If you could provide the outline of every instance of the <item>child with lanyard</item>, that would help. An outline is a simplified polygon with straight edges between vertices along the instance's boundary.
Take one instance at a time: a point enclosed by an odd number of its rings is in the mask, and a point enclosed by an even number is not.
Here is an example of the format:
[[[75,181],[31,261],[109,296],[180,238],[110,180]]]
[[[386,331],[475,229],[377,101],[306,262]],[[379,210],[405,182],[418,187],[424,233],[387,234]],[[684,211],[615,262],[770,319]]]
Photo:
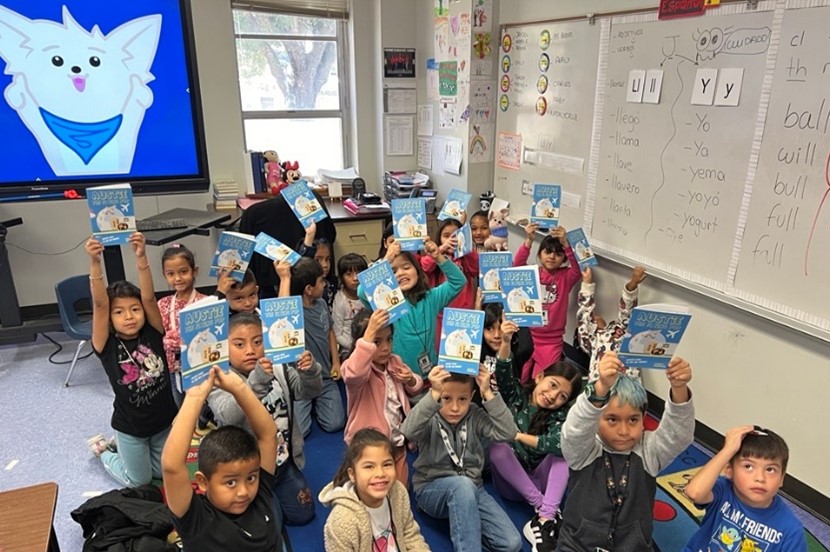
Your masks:
[[[94,455],[100,458],[107,472],[123,486],[136,487],[149,483],[153,478],[161,479],[161,454],[177,410],[166,365],[163,341],[164,327],[154,293],[152,277],[145,249],[145,237],[136,231],[128,240],[135,254],[140,288],[126,281],[114,282],[105,288],[102,262],[103,244],[92,236],[86,241],[85,250],[90,258],[90,280],[93,312],[91,345],[102,364],[114,392],[112,426],[115,431],[115,444],[106,441],[101,433],[88,440],[88,444]]]

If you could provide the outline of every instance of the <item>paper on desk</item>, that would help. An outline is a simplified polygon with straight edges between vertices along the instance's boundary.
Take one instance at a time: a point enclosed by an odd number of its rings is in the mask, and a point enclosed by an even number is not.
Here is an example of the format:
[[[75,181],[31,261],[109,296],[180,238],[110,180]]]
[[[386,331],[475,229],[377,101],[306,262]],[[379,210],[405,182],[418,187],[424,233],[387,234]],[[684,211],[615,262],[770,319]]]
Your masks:
[[[322,180],[338,180],[351,182],[354,179],[359,177],[353,166],[345,169],[340,170],[322,169],[318,169],[318,177]]]

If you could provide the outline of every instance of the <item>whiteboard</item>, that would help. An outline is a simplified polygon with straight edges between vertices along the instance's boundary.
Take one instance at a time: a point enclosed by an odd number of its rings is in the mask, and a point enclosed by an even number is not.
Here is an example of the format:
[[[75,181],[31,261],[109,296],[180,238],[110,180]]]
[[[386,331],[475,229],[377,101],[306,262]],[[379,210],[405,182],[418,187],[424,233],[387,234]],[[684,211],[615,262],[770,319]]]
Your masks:
[[[520,135],[523,160],[518,170],[502,167],[496,161],[494,190],[497,197],[511,201],[511,214],[529,214],[531,197],[522,193],[522,184],[545,183],[561,184],[565,197],[560,214],[562,225],[568,228],[582,226],[587,175],[593,130],[600,28],[585,22],[568,23],[532,25],[506,30],[499,45],[499,108],[496,139],[498,145],[499,133],[506,132]]]

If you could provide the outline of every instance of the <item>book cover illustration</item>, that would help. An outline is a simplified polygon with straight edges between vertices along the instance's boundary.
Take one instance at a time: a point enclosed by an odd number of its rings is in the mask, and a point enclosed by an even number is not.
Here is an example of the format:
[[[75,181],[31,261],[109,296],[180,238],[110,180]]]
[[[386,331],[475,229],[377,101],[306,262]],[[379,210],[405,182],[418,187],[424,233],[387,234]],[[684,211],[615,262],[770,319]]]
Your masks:
[[[280,192],[285,198],[289,206],[304,228],[308,228],[312,222],[318,222],[328,216],[320,203],[309,187],[305,180],[301,180],[285,188]]]
[[[573,250],[581,271],[584,271],[587,267],[598,266],[598,261],[595,256],[588,240],[582,228],[576,228],[566,233],[567,239]]]
[[[93,236],[105,246],[118,245],[128,243],[130,235],[136,231],[136,222],[132,190],[129,184],[111,185],[94,187],[86,189],[86,195],[92,232]]]
[[[498,303],[502,302],[502,292],[499,273],[500,269],[503,269],[512,267],[512,253],[508,252],[481,252],[479,255],[479,288],[482,292],[482,303]]]
[[[527,266],[506,268],[499,271],[499,278],[502,291],[502,300],[504,307],[505,319],[515,322],[519,327],[538,327],[544,325],[544,315],[542,307],[542,296],[538,268],[536,264]]]
[[[425,237],[427,237],[426,212],[426,200],[422,198],[391,199],[394,237],[400,243],[402,251],[418,251],[422,249]]]
[[[389,313],[389,325],[408,313],[410,308],[404,297],[390,264],[387,260],[376,263],[366,270],[358,274],[358,280],[373,310],[384,309]]]
[[[474,247],[474,244],[472,238],[470,226],[467,224],[456,230],[453,234],[457,241],[456,247],[454,251],[454,258],[458,259],[472,252]]]
[[[274,261],[287,261],[292,267],[301,257],[298,253],[278,240],[261,231],[256,237],[254,251],[259,254],[268,258]]]
[[[467,193],[457,189],[451,190],[447,199],[444,203],[441,210],[437,216],[437,220],[444,220],[448,218],[452,218],[460,221],[462,217],[466,212],[469,203],[472,197],[472,193]]]
[[[554,184],[533,184],[533,196],[531,210],[531,223],[537,223],[541,229],[549,229],[556,228],[558,224],[560,212],[561,194],[561,186]]]
[[[229,268],[231,277],[238,282],[242,282],[256,244],[256,239],[250,235],[236,232],[224,231],[220,237],[212,261],[209,276],[218,277],[221,270]]]
[[[476,376],[479,371],[484,322],[484,312],[464,309],[444,308],[440,340],[439,357],[439,363],[446,371]]]
[[[226,373],[229,369],[228,356],[228,328],[229,308],[226,300],[220,300],[214,296],[203,299],[185,307],[179,312],[179,322],[181,341],[182,386],[185,391],[190,388],[198,385],[205,380],[212,365],[219,365]]]
[[[296,296],[264,299],[260,300],[260,308],[265,336],[265,354],[273,363],[284,363],[297,361],[305,350],[305,342],[303,308],[301,297]]]
[[[632,310],[627,332],[623,337],[619,352],[620,359],[627,368],[641,368],[666,369],[691,319],[691,315],[687,307],[662,304],[653,304],[636,307]]]

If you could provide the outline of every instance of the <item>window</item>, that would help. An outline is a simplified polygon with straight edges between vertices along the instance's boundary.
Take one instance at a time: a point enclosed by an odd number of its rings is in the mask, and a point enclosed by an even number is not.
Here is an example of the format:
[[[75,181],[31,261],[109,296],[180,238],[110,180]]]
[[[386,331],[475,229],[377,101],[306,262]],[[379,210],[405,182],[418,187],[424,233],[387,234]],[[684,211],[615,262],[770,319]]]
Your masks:
[[[255,151],[276,150],[282,160],[299,161],[301,171],[310,177],[320,168],[343,169],[349,161],[347,151],[347,89],[345,74],[344,22],[339,19],[278,13],[248,9],[233,9],[246,149]]]

